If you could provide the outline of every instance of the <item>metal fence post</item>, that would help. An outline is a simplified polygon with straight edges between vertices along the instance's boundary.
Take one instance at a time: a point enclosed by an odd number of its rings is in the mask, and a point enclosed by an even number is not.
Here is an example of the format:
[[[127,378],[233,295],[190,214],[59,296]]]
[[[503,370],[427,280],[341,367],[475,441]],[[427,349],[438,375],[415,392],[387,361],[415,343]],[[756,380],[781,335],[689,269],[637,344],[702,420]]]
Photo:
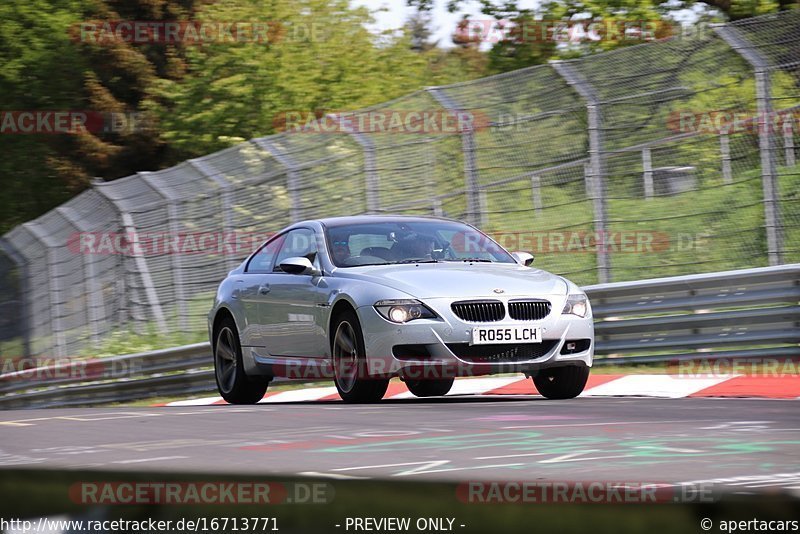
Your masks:
[[[793,123],[791,119],[784,117],[783,124],[784,145],[785,157],[785,165],[789,167],[796,165],[796,159],[794,141]]]
[[[23,356],[28,359],[31,355],[31,341],[32,329],[29,300],[31,295],[29,289],[29,277],[28,260],[17,249],[10,240],[0,236],[0,247],[14,262],[17,267],[19,274],[19,314],[22,332]]]
[[[364,162],[365,184],[366,208],[366,213],[371,214],[377,213],[380,209],[380,189],[376,158],[376,149],[373,140],[363,133],[355,132],[350,134],[353,139],[362,147]]]
[[[608,233],[607,228],[606,183],[605,184],[606,165],[603,144],[602,118],[599,97],[591,86],[577,71],[569,61],[551,61],[550,66],[586,101],[588,125],[589,145],[589,171],[588,176],[591,180],[591,186],[594,215],[594,228],[598,236],[596,253],[599,283],[606,283],[611,281],[611,265],[606,243]]]
[[[84,287],[87,298],[86,321],[91,333],[92,342],[96,348],[99,344],[100,339],[98,327],[100,320],[97,312],[98,308],[102,305],[98,294],[94,262],[90,258],[90,254],[83,254],[84,280]],[[61,206],[55,209],[77,232],[89,232],[90,230],[84,224],[80,217],[72,209]]]
[[[479,176],[476,155],[476,146],[473,127],[460,133],[462,144],[462,150],[464,165],[466,201],[466,219],[471,223],[480,227],[485,224],[485,208],[482,204]],[[445,110],[456,113],[466,111],[438,87],[431,87],[426,90]]]
[[[135,263],[144,288],[149,307],[159,329],[160,333],[165,334],[168,332],[165,319],[146,260],[142,254],[134,252],[133,257]],[[131,249],[135,251],[140,250],[138,239],[138,233],[135,223],[131,214],[121,209],[118,203],[98,186],[105,183],[97,179],[92,182],[94,190],[111,202],[117,210],[120,216],[120,222],[125,234],[131,238]]]
[[[232,207],[233,203],[231,199],[232,193],[231,183],[220,176],[215,172],[201,159],[190,159],[187,163],[202,175],[215,182],[220,188],[219,196],[222,213],[222,219],[224,238],[227,239],[234,234],[234,230],[232,218]],[[234,269],[238,263],[235,256],[230,254],[224,249],[227,257],[223,262],[229,270]],[[238,252],[238,241],[235,245]]]
[[[267,138],[259,138],[251,140],[255,145],[270,154],[277,161],[286,168],[287,182],[287,188],[290,200],[290,220],[292,223],[297,222],[303,219],[303,212],[301,204],[298,179],[297,170],[298,166],[294,163],[293,159],[274,143]]]
[[[48,234],[35,222],[23,223],[23,227],[27,229],[31,235],[41,243],[45,250],[48,280],[51,284],[49,294],[52,330],[54,345],[54,357],[67,357],[65,333],[62,320],[63,314],[63,302],[59,300],[64,297],[60,276],[55,272],[54,249],[62,244],[53,241],[52,237]]]
[[[175,293],[175,299],[177,302],[178,326],[181,332],[188,332],[188,312],[181,255],[178,251],[173,251],[171,255],[172,275]],[[167,210],[168,218],[167,222],[171,239],[180,239],[178,206],[177,201],[168,195],[159,185],[150,172],[140,172],[136,174],[159,195],[165,203]]]
[[[724,133],[720,135],[720,147],[722,167],[723,184],[731,184],[733,180],[732,177],[732,173],[730,149],[730,140],[728,134]]]
[[[652,156],[650,148],[644,148],[642,151],[643,175],[644,189],[644,197],[649,200],[653,198],[654,194],[653,174],[652,163]]]
[[[772,111],[769,61],[732,25],[717,25],[713,27],[717,35],[748,62],[753,68],[755,78],[759,132],[759,147],[761,163],[762,183],[764,197],[765,223],[767,239],[769,265],[777,265],[783,263],[783,249],[782,226],[779,207],[779,199],[774,136],[771,123]]]
[[[532,201],[535,215],[540,215],[542,211],[543,207],[541,192],[541,180],[539,176],[535,174],[531,176],[531,181]]]

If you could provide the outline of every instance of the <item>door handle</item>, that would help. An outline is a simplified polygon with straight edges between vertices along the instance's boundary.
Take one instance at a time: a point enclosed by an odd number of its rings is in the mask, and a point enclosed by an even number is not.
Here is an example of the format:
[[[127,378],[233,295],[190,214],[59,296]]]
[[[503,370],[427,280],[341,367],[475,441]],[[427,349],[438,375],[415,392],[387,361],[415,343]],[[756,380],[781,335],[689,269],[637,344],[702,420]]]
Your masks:
[[[263,295],[268,294],[270,291],[270,285],[268,284],[262,284],[259,288],[259,293]]]

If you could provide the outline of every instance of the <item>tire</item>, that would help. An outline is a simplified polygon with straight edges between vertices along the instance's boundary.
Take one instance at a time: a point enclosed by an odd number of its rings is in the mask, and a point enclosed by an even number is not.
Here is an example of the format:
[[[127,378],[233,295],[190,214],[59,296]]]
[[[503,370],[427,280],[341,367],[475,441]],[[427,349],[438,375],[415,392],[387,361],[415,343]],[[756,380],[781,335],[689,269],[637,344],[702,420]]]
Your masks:
[[[331,342],[331,355],[334,372],[334,382],[341,398],[347,403],[372,403],[380,401],[388,388],[389,379],[369,378],[365,358],[366,353],[361,326],[356,313],[350,308],[338,314],[334,319],[333,323]]]
[[[261,377],[255,378],[248,377],[244,371],[241,347],[236,327],[232,318],[228,317],[222,320],[214,341],[214,353],[215,375],[218,390],[223,399],[230,404],[255,404],[263,398],[270,380]]]
[[[585,366],[567,366],[544,369],[540,370],[532,379],[535,386],[539,393],[546,398],[559,400],[575,398],[583,391],[590,373],[590,368]]]
[[[454,378],[443,378],[445,379],[417,380],[406,380],[405,383],[411,393],[418,397],[426,397],[445,396],[450,390],[454,382]]]

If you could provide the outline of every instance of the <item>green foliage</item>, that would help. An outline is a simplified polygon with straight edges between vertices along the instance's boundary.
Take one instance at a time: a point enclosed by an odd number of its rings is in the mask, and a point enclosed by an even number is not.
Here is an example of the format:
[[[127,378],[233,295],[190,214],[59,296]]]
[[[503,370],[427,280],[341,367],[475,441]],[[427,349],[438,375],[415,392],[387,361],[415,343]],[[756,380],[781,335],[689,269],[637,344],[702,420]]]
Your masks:
[[[158,83],[155,96],[147,105],[159,115],[164,140],[186,155],[199,155],[231,145],[229,138],[250,138],[267,135],[280,130],[285,114],[295,112],[308,114],[356,109],[398,97],[426,85],[441,84],[481,75],[479,64],[464,53],[449,53],[436,49],[417,53],[412,48],[412,35],[383,35],[378,39],[365,28],[373,20],[367,9],[351,9],[347,0],[315,0],[266,2],[262,1],[211,4],[197,14],[201,20],[279,20],[286,31],[264,45],[240,44],[213,44],[187,50],[188,74],[181,82],[163,80]]]

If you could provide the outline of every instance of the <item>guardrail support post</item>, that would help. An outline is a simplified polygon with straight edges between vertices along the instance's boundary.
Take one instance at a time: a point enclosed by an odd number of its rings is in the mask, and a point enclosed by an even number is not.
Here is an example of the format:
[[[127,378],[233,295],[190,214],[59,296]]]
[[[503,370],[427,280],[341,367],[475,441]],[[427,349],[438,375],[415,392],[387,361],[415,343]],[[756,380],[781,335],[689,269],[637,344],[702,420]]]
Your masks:
[[[712,27],[717,35],[753,67],[755,77],[759,135],[759,148],[761,160],[762,183],[764,199],[765,223],[767,238],[769,265],[783,264],[783,236],[779,205],[779,200],[776,155],[772,122],[773,113],[771,104],[770,71],[769,61],[732,25],[717,25]]]
[[[587,178],[591,180],[590,186],[594,212],[594,230],[598,237],[596,254],[599,283],[606,283],[611,281],[611,264],[606,243],[608,233],[607,225],[606,188],[605,178],[606,170],[605,154],[603,146],[603,137],[601,107],[600,99],[591,86],[573,66],[570,61],[551,61],[550,66],[586,101],[588,125],[589,145],[589,158]]]

